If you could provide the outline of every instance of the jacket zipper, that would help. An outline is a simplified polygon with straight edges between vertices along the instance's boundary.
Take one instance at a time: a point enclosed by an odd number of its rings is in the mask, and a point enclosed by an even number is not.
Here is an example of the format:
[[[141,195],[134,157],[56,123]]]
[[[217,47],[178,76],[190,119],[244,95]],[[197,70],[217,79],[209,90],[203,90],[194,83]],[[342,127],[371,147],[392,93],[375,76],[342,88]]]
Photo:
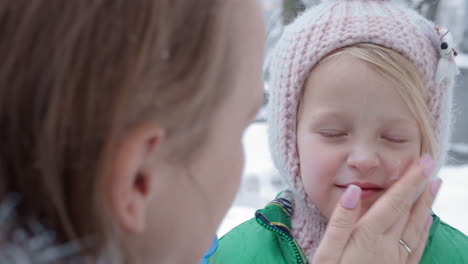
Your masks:
[[[268,230],[273,232],[279,235],[284,238],[286,238],[292,247],[295,253],[296,259],[298,264],[307,264],[308,262],[307,260],[302,257],[297,245],[293,238],[288,234],[285,233],[277,228],[273,227],[270,225],[266,223],[264,219],[261,219],[265,216],[261,215],[257,215],[260,221],[260,225],[261,225]]]

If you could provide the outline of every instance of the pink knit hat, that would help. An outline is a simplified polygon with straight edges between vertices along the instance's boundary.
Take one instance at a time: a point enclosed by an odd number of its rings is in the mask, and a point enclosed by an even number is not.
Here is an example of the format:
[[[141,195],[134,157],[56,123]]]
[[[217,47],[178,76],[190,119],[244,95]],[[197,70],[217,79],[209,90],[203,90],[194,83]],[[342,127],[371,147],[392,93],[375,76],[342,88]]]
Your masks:
[[[434,121],[432,125],[438,148],[437,158],[438,168],[442,165],[445,159],[450,131],[451,118],[452,92],[456,69],[452,52],[450,57],[441,56],[451,43],[444,34],[437,31],[432,23],[405,5],[393,1],[375,0],[333,0],[327,1],[306,11],[286,28],[270,58],[269,68],[271,77],[269,111],[269,138],[272,155],[275,165],[282,175],[287,178],[290,187],[296,195],[296,208],[301,203],[308,208],[307,215],[302,214],[303,208],[293,214],[293,232],[307,255],[311,257],[326,227],[326,221],[304,192],[300,174],[299,161],[296,143],[296,133],[298,105],[304,84],[311,70],[324,56],[337,49],[359,43],[371,43],[391,49],[398,52],[414,64],[418,70],[421,79],[428,90],[427,97],[427,104]],[[444,41],[449,44],[441,45]]]

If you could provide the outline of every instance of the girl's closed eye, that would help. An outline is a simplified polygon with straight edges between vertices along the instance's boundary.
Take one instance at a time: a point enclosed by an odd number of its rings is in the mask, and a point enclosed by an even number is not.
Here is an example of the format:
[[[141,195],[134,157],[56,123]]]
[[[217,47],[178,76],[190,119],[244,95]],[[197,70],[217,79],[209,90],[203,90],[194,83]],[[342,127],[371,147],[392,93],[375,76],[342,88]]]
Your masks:
[[[395,135],[382,135],[381,138],[389,142],[398,144],[402,144],[408,142],[408,139],[404,137]]]
[[[317,132],[322,136],[328,138],[338,138],[347,136],[349,134],[345,131],[336,129],[321,129]]]

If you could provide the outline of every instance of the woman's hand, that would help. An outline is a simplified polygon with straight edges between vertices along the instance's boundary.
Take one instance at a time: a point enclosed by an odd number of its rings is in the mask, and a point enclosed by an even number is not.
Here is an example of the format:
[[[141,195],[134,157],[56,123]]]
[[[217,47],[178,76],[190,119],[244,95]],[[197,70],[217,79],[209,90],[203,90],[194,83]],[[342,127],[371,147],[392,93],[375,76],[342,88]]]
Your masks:
[[[324,238],[316,252],[312,263],[316,264],[359,263],[382,263],[386,264],[405,263],[418,264],[425,247],[429,229],[432,222],[431,207],[441,183],[440,179],[430,181],[429,177],[434,165],[433,161],[425,155],[418,163],[412,164],[403,177],[396,182],[363,216],[359,218],[360,210],[360,200],[361,189],[356,186],[349,186],[337,206],[330,219]]]

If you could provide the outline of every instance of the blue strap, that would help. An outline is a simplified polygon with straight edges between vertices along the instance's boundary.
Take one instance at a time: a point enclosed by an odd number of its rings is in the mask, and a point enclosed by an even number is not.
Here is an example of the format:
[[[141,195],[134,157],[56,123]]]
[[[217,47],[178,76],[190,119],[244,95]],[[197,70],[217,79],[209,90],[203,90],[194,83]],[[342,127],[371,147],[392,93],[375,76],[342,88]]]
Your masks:
[[[205,255],[200,263],[201,264],[208,264],[208,260],[216,251],[218,247],[218,238],[215,234],[215,236],[211,245],[211,246],[205,254]]]

